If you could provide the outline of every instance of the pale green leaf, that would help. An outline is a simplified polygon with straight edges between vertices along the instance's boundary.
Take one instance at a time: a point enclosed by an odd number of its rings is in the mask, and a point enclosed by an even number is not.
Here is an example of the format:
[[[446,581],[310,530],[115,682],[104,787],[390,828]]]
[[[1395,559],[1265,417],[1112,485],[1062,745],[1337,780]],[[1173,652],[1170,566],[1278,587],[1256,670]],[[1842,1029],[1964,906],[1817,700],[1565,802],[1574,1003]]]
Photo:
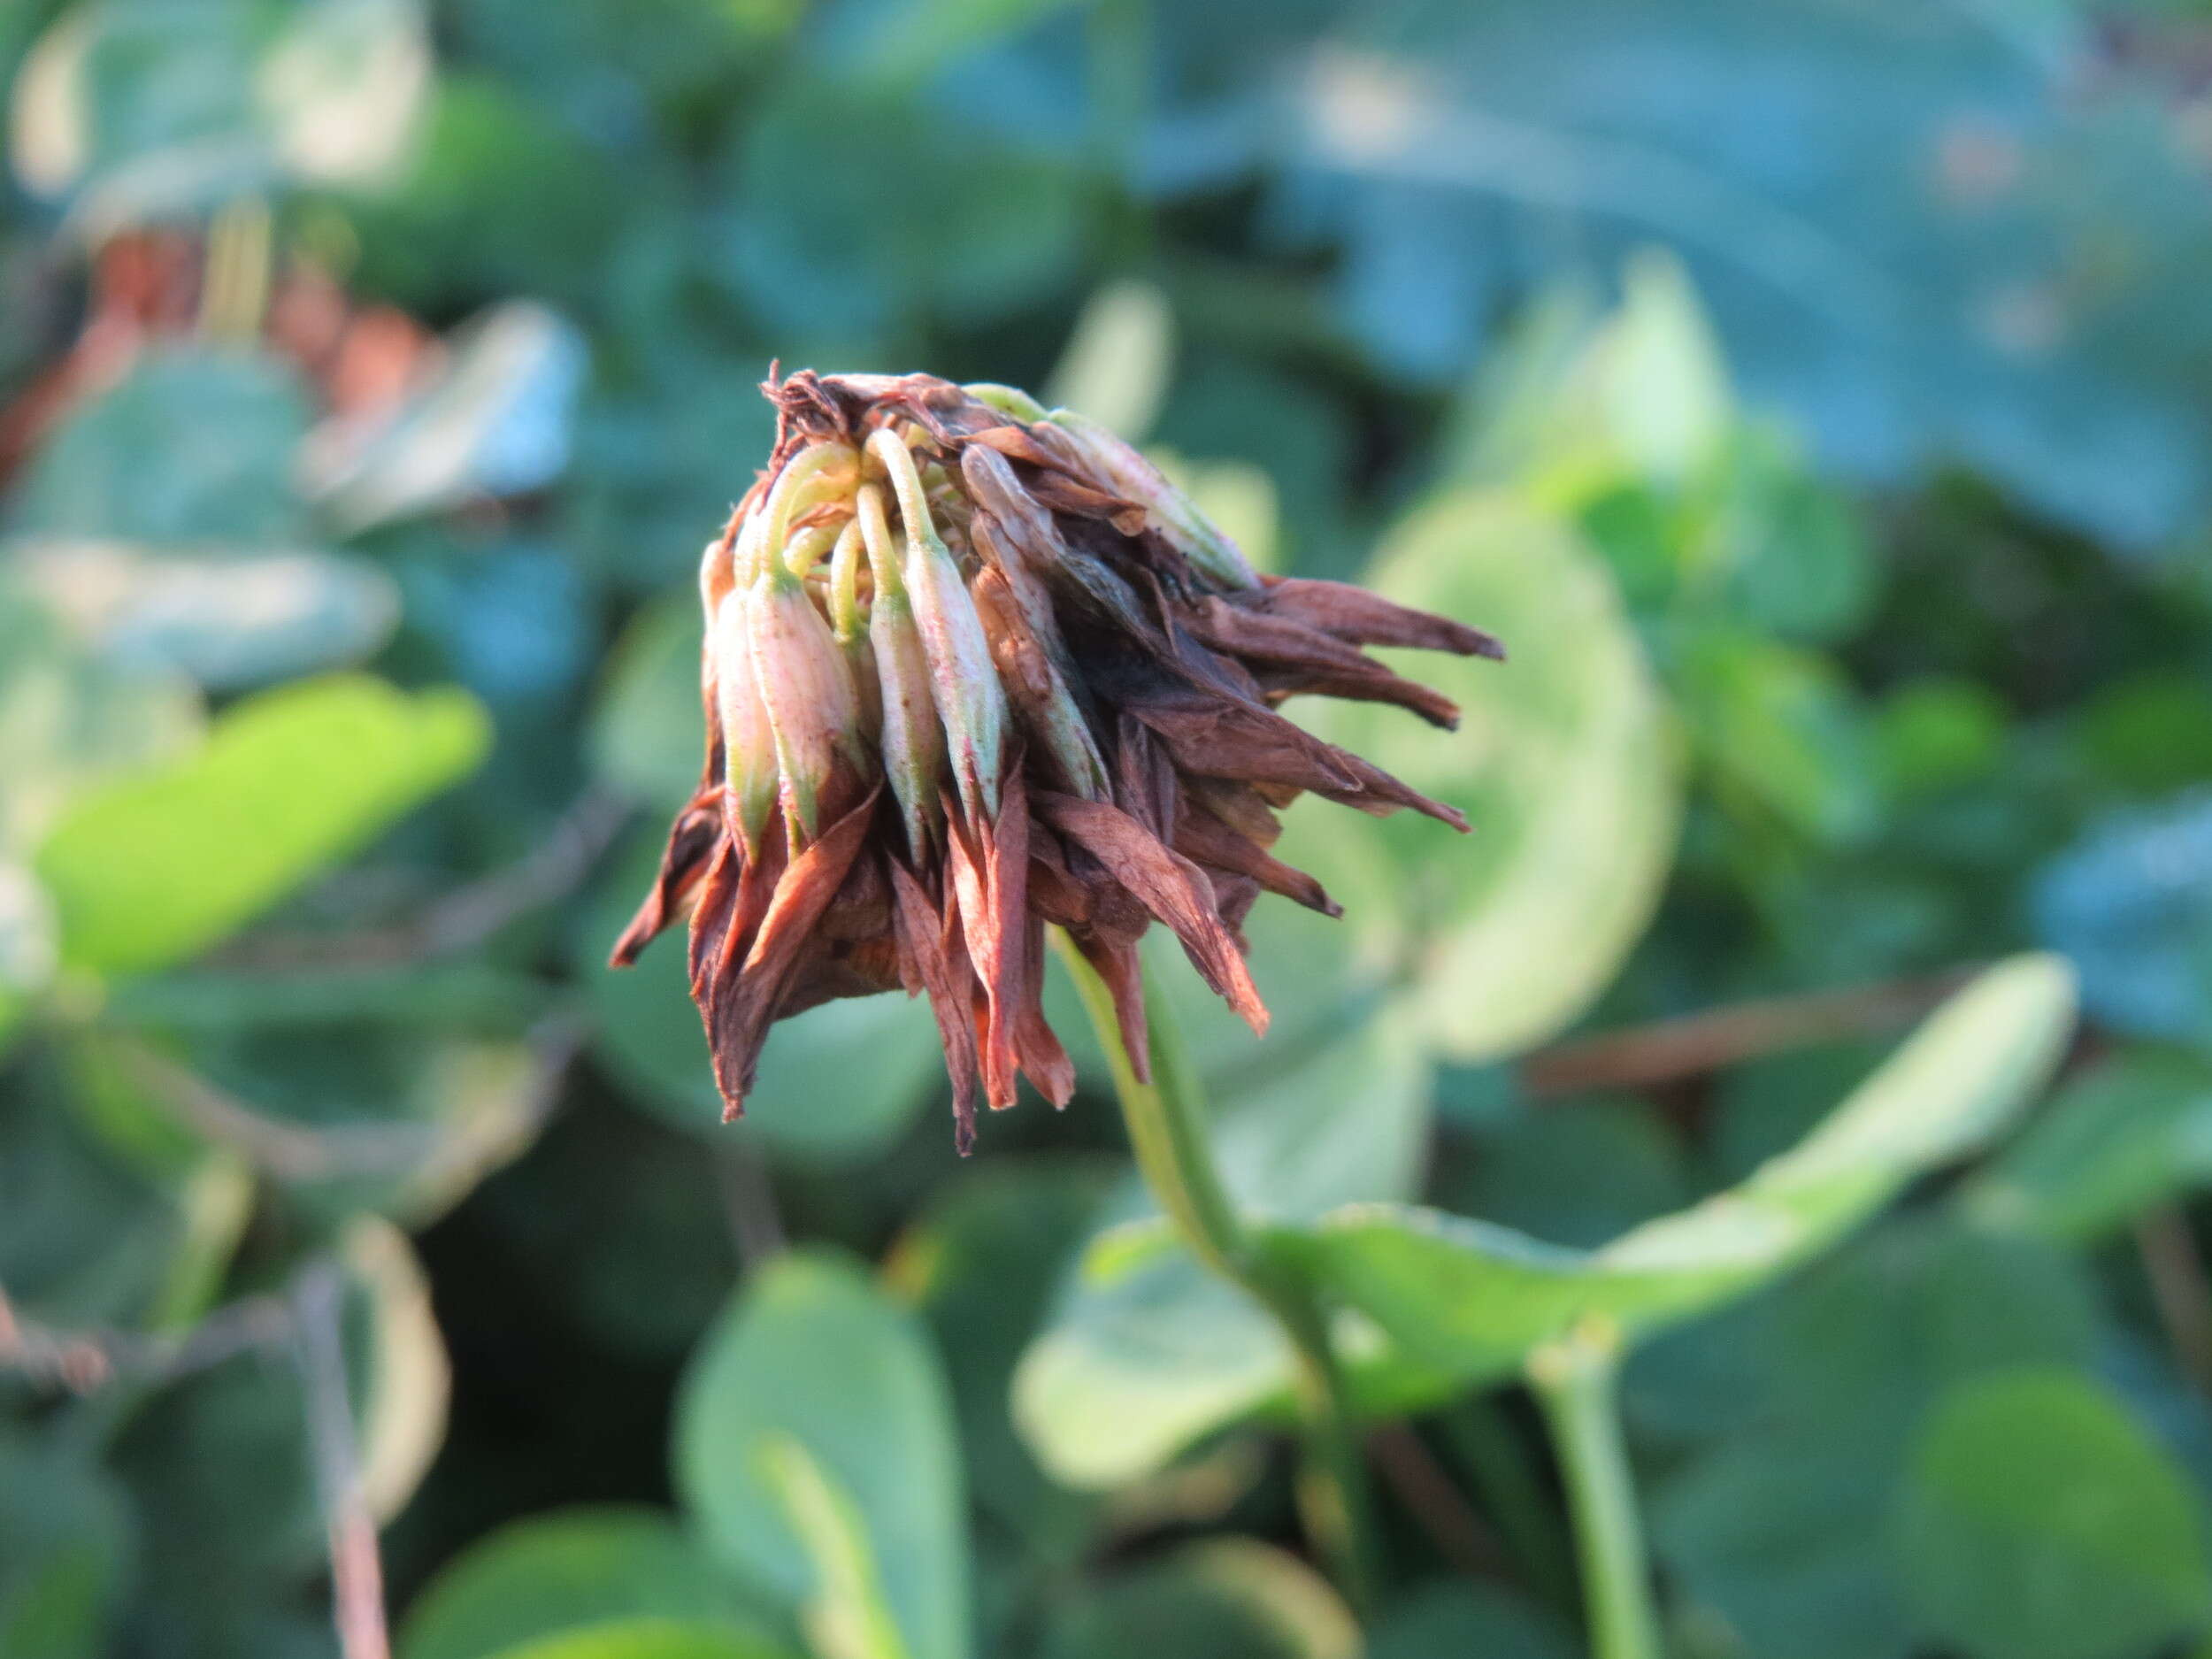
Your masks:
[[[1356,1205],[1325,1219],[1314,1232],[1284,1239],[1330,1292],[1379,1325],[1401,1356],[1461,1385],[1511,1371],[1535,1346],[1594,1316],[1643,1333],[1737,1298],[1826,1248],[1923,1173],[1986,1145],[2044,1083],[2072,1027],[2072,973],[2055,957],[2029,955],[1991,969],[1942,1007],[1802,1143],[1763,1165],[1740,1185],[1689,1209],[1646,1223],[1594,1252],[1561,1248],[1494,1225],[1424,1209]]]
[[[2212,1608],[2197,1500],[2177,1465],[2107,1391],[2078,1371],[2028,1367],[1966,1382],[1937,1404],[1918,1440],[1894,1518],[1893,1540],[1905,1581],[1923,1621],[1948,1645],[1986,1659],[2133,1659],[2203,1625]]]
[[[103,972],[142,971],[173,964],[207,948],[260,913],[308,878],[357,851],[395,819],[472,769],[488,744],[488,724],[479,704],[453,688],[409,694],[367,677],[342,676],[288,686],[240,703],[219,718],[200,753],[154,772],[114,782],[75,803],[51,829],[34,864],[59,914],[63,961]]]
[[[886,1295],[855,1264],[831,1252],[787,1253],[748,1282],[695,1356],[678,1399],[674,1453],[676,1484],[716,1555],[797,1607],[825,1593],[824,1566],[789,1517],[765,1451],[775,1443],[795,1442],[849,1502],[909,1659],[967,1659],[970,1647],[970,1565],[965,1501],[943,1372],[915,1316]]]
[[[732,1635],[745,1634],[749,1627],[735,1590],[705,1552],[664,1512],[640,1508],[607,1507],[569,1510],[513,1523],[478,1542],[443,1569],[415,1601],[401,1631],[399,1659],[486,1659],[565,1632],[570,1636],[603,1625],[628,1627],[643,1619],[729,1626]]]
[[[1342,849],[1323,878],[1356,861],[1383,866],[1394,880],[1347,905],[1356,925],[1392,924],[1416,967],[1421,1022],[1431,1040],[1453,1058],[1473,1064],[1539,1043],[1577,1017],[1612,978],[1651,916],[1673,853],[1681,788],[1671,733],[1636,639],[1604,566],[1571,529],[1502,495],[1461,490],[1434,497],[1391,534],[1371,584],[1396,600],[1489,630],[1506,643],[1506,663],[1393,651],[1394,666],[1446,692],[1464,710],[1459,732],[1441,734],[1396,709],[1334,705],[1316,713],[1325,733],[1469,817],[1474,833],[1464,840],[1412,813],[1385,822],[1333,822],[1327,834]]]

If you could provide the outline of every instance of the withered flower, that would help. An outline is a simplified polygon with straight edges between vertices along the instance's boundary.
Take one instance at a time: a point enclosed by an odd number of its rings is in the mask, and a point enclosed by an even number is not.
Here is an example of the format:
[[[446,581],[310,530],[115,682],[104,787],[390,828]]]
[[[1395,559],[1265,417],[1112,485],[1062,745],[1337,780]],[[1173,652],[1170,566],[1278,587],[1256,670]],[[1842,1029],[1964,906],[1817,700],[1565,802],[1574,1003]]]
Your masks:
[[[1501,657],[1488,635],[1339,583],[1264,576],[1140,454],[1099,426],[999,386],[961,387],[930,376],[825,376],[804,371],[764,388],[780,412],[776,449],[702,563],[708,752],[699,791],[676,819],[655,887],[612,953],[626,966],[656,934],[688,911],[690,975],[730,1118],[739,1114],[771,1023],[832,999],[899,989],[929,995],[947,1058],[961,1150],[972,1145],[977,1091],[995,1109],[1012,1105],[1021,1073],[1057,1105],[1073,1092],[1073,1068],[1041,1011],[1044,926],[1061,926],[1113,992],[1125,1046],[1141,1076],[1148,1054],[1137,943],[1155,919],[1172,928],[1198,972],[1258,1033],[1268,1017],[1244,965],[1243,918],[1263,889],[1336,915],[1317,882],[1270,856],[1279,810],[1305,791],[1379,815],[1409,807],[1464,830],[1463,817],[1275,712],[1301,692],[1394,703],[1448,728],[1455,706],[1363,653],[1372,644]]]

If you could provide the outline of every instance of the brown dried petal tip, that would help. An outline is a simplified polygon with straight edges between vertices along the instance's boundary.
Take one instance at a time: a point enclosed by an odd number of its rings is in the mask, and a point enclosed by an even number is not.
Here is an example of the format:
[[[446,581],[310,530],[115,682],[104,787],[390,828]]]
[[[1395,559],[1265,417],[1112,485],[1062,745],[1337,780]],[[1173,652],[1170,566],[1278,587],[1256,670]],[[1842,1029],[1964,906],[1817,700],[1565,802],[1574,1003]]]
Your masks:
[[[1136,946],[1155,920],[1174,931],[1200,974],[1258,1032],[1268,1017],[1244,964],[1241,918],[1263,889],[1337,915],[1317,882],[1271,856],[1279,810],[1303,791],[1379,814],[1409,807],[1464,830],[1462,815],[1283,718],[1278,706],[1299,693],[1393,703],[1447,728],[1458,718],[1449,701],[1365,654],[1375,644],[1502,657],[1491,636],[1340,583],[1262,576],[1187,498],[1111,433],[1001,387],[966,388],[928,376],[823,376],[804,371],[763,388],[780,417],[775,453],[702,564],[708,757],[700,790],[677,818],[654,888],[613,950],[621,966],[681,915],[689,915],[691,978],[729,1118],[739,1114],[771,1024],[831,999],[900,989],[930,998],[945,1051],[960,1149],[972,1146],[978,1094],[995,1110],[1013,1105],[1021,1075],[1058,1106],[1073,1093],[1073,1068],[1042,1014],[1044,925],[1063,926],[1113,992],[1125,1043],[1141,1076],[1148,1067]]]

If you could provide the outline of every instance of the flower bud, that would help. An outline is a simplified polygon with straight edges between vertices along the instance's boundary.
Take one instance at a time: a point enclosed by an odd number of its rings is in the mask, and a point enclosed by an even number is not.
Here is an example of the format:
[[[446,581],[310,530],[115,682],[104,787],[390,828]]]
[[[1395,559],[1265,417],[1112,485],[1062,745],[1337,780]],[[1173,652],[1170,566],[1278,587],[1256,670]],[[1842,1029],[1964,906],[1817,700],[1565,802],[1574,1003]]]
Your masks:
[[[716,608],[708,637],[708,666],[724,757],[724,777],[748,855],[754,853],[777,799],[779,773],[774,732],[756,679],[749,617],[750,590],[738,587],[726,592]]]
[[[1046,419],[1066,433],[1109,489],[1145,507],[1148,526],[1164,537],[1207,577],[1231,588],[1249,589],[1259,586],[1258,575],[1236,543],[1208,520],[1194,502],[1138,451],[1109,429],[1071,411],[1056,409]]]
[[[936,705],[944,727],[964,808],[971,817],[996,813],[1007,711],[1005,695],[994,672],[988,642],[956,563],[933,528],[918,469],[904,444],[890,431],[879,431],[870,441],[869,450],[884,466],[897,495],[907,542],[901,572],[928,661]]]
[[[821,833],[824,803],[841,759],[854,776],[864,775],[869,759],[860,738],[857,694],[849,664],[807,591],[805,583],[772,556],[749,590],[747,615],[756,677],[772,727],[782,800],[796,841],[811,841]],[[832,801],[829,810],[842,810],[842,801]]]

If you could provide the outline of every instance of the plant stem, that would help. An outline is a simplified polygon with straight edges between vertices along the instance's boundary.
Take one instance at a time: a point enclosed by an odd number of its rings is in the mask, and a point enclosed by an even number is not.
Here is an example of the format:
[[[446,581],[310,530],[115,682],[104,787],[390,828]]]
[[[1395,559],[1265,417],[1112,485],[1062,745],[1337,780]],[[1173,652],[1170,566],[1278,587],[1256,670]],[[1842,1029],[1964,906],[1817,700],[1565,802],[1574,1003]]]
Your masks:
[[[1622,1440],[1616,1397],[1620,1338],[1610,1322],[1592,1321],[1532,1354],[1526,1371],[1554,1439],[1574,1525],[1591,1648],[1596,1659],[1658,1659],[1661,1652],[1632,1482]]]
[[[1211,1271],[1259,1302],[1279,1323],[1293,1353],[1306,1454],[1298,1495],[1306,1525],[1356,1610],[1371,1606],[1374,1577],[1371,1525],[1361,1448],[1320,1305],[1302,1279],[1267,1254],[1242,1222],[1211,1155],[1202,1089],[1164,1002],[1146,988],[1152,1081],[1141,1081],[1123,1043],[1110,992],[1078,951],[1055,929],[1055,942],[1077,986],[1110,1064],[1135,1159],[1146,1183],[1192,1253]]]

